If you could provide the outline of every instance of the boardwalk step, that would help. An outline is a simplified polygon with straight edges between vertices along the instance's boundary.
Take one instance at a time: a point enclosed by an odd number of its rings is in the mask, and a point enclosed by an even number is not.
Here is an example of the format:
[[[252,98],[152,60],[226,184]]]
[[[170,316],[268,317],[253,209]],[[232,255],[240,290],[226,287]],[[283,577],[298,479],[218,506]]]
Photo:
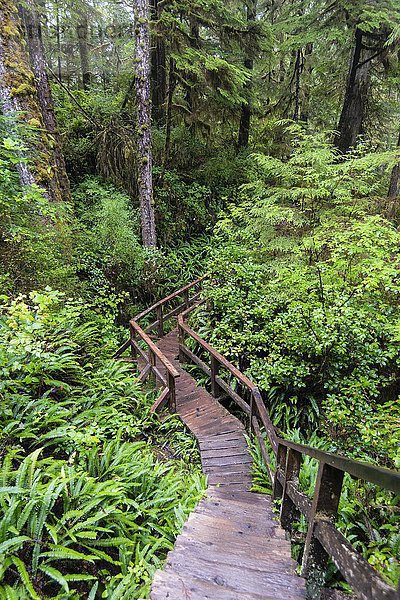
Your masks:
[[[174,330],[159,341],[158,345],[160,349],[180,373],[176,386],[176,402],[178,414],[196,437],[199,445],[203,469],[208,479],[207,494],[189,517],[173,549],[168,555],[165,569],[156,573],[152,584],[150,600],[300,600],[306,598],[304,580],[296,575],[296,564],[292,559],[290,545],[276,519],[271,498],[266,495],[250,493],[252,461],[246,441],[244,425],[203,388],[199,388],[194,380],[181,366],[177,360],[179,343],[177,334]]]
[[[167,570],[172,571],[182,576],[195,577],[211,585],[216,584],[225,589],[246,594],[256,594],[265,589],[267,594],[274,598],[285,600],[289,597],[293,600],[299,598],[305,598],[305,594],[300,594],[298,588],[298,579],[296,575],[286,575],[280,572],[274,572],[270,570],[272,565],[268,563],[268,571],[262,572],[253,570],[249,572],[245,569],[224,564],[223,566],[197,557],[191,560],[187,557],[176,552],[171,554],[167,562]]]
[[[213,468],[218,468],[222,466],[227,466],[243,464],[252,464],[252,460],[249,454],[244,451],[240,454],[226,456],[222,456],[218,455],[210,458],[202,456],[202,463],[204,467]]]
[[[278,563],[285,569],[290,569],[289,574],[294,574],[296,567],[296,562],[291,558],[291,554],[286,545],[274,540],[268,541],[263,548],[254,547],[250,556],[248,550],[244,548],[242,544],[231,543],[228,549],[223,539],[219,542],[207,542],[201,541],[189,535],[181,535],[175,546],[175,550],[179,551],[183,550],[188,556],[192,555],[196,555],[208,557],[218,556],[221,564],[230,564],[244,567],[251,564],[253,569],[263,569],[265,564],[265,560]]]
[[[270,596],[255,594],[244,594],[221,588],[218,584],[211,584],[193,577],[182,577],[172,572],[162,572],[158,571],[154,578],[150,600],[273,600],[274,596]]]

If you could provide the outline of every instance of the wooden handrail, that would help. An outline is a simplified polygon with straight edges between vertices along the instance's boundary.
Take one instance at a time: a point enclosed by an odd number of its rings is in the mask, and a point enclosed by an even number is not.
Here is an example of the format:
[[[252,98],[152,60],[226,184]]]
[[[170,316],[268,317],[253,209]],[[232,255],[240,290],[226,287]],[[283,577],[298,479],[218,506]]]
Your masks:
[[[179,327],[184,331],[205,350],[209,353],[209,355],[217,360],[220,365],[231,373],[240,383],[248,388],[252,392],[257,386],[222,355],[210,345],[187,325],[184,320],[185,314],[183,313],[179,315],[178,320]]]
[[[372,483],[400,495],[400,472],[347,458],[305,445],[289,441],[278,436],[269,416],[258,387],[236,367],[185,323],[186,316],[197,307],[193,306],[178,316],[179,327],[206,351],[241,384],[246,387],[253,396],[259,412],[259,416],[273,446],[279,444],[330,465],[335,468],[349,474],[353,477]]]
[[[157,346],[151,339],[143,330],[133,318],[130,322],[130,326],[136,331],[140,338],[145,342],[148,347],[157,358],[160,362],[171,375],[173,377],[179,377],[179,373],[168,359],[164,355]]]
[[[199,292],[190,297],[190,290],[197,289],[206,276],[206,274],[193,282],[176,291],[135,316],[129,323],[130,337],[117,351],[112,358],[120,358],[129,347],[134,361],[139,356],[143,367],[139,375],[139,381],[145,381],[149,376],[153,376],[163,389],[159,397],[153,405],[152,412],[157,412],[168,403],[171,410],[176,411],[175,381],[179,373],[172,364],[159,349],[148,333],[155,329],[159,338],[164,336],[166,323],[172,318],[193,305],[198,300]],[[154,312],[156,313],[156,320],[143,328],[139,322],[145,317]],[[170,301],[174,300],[182,296],[183,303],[170,309],[166,308]],[[146,351],[140,346],[140,341],[148,346]],[[162,369],[158,368],[157,360]],[[164,368],[165,374],[161,372]]]
[[[138,322],[139,321],[146,316],[157,309],[158,307],[163,306],[172,300],[188,291],[194,287],[202,282],[208,275],[204,275],[191,283],[185,286],[162,299],[157,302],[134,317],[134,320]]]
[[[374,484],[389,491],[400,494],[400,472],[363,462],[347,458],[340,455],[329,453],[309,446],[296,443],[280,438],[277,439],[279,444],[297,451],[301,453],[333,467],[338,470],[348,474],[355,478]]]
[[[175,411],[175,380],[180,374],[159,349],[147,332],[156,329],[159,337],[163,337],[165,323],[173,317],[178,316],[180,358],[194,362],[211,379],[211,389],[216,398],[220,398],[225,394],[237,404],[249,420],[249,429],[256,437],[259,443],[262,456],[274,488],[274,498],[281,501],[280,517],[282,526],[291,533],[293,524],[302,513],[309,523],[302,564],[302,573],[307,579],[308,594],[310,599],[319,599],[327,562],[330,557],[361,600],[399,600],[400,590],[394,590],[353,547],[334,525],[345,474],[372,483],[400,495],[400,473],[395,471],[348,458],[284,439],[273,425],[258,387],[245,375],[190,327],[186,321],[188,315],[204,301],[199,301],[199,292],[190,297],[190,290],[200,287],[205,275],[145,310],[130,321],[130,339],[122,345],[115,355],[116,359],[130,347],[133,355],[140,354],[144,367],[140,376],[143,380],[151,374],[163,384],[164,389],[153,407],[156,411],[168,402],[171,410]],[[308,498],[299,488],[299,477],[303,456],[317,460],[319,464],[313,499]],[[185,336],[190,337],[210,358],[210,367],[185,345]],[[264,427],[276,460],[276,468],[273,469],[266,443],[261,431]],[[137,322],[155,311],[157,320],[144,328]],[[165,306],[182,295],[182,303],[165,312]],[[220,372],[221,367],[229,374],[229,381],[225,381]],[[147,354],[138,343],[146,343]],[[165,371],[165,377],[157,365],[157,360]],[[235,390],[231,385],[232,379],[238,386]]]
[[[361,600],[400,600],[400,588],[396,591],[382,579],[375,569],[357,552],[334,525],[345,475],[368,482],[400,495],[400,472],[358,461],[283,439],[277,432],[271,420],[258,387],[246,376],[191,328],[186,323],[187,316],[197,307],[193,305],[179,315],[180,357],[190,359],[211,378],[211,391],[218,398],[222,389],[249,416],[249,427],[259,442],[262,456],[274,487],[274,498],[281,501],[280,513],[282,526],[291,532],[293,522],[302,514],[307,518],[309,524],[302,564],[302,573],[307,579],[308,595],[310,599],[319,598],[328,558],[331,558]],[[313,500],[309,499],[299,488],[299,475],[303,456],[308,456],[320,462]],[[248,394],[248,402],[231,387],[230,382],[223,381],[219,374],[220,367],[224,368],[230,375]],[[209,356],[211,368],[184,344],[187,335]],[[276,459],[276,468],[273,472],[267,448],[261,432],[260,424],[264,427]]]

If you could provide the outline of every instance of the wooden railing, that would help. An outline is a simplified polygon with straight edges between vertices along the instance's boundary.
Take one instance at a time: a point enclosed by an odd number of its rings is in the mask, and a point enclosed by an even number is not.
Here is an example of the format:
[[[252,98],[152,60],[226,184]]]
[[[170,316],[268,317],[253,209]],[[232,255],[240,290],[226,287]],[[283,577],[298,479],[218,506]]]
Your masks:
[[[113,358],[121,358],[129,348],[131,352],[131,359],[139,364],[141,368],[139,380],[143,382],[152,376],[161,388],[161,394],[151,408],[152,412],[157,412],[167,403],[171,411],[176,412],[176,401],[175,382],[180,374],[159,349],[152,338],[159,339],[164,336],[172,319],[182,312],[193,306],[199,298],[201,283],[205,276],[195,281],[154,304],[130,320],[129,324],[130,338],[117,350]],[[141,324],[142,320],[146,323]]]
[[[385,582],[377,572],[355,549],[335,526],[335,519],[337,514],[345,473],[357,479],[372,483],[400,495],[400,473],[288,441],[279,436],[272,423],[258,387],[187,325],[187,316],[196,307],[191,307],[179,315],[178,322],[180,345],[180,358],[194,363],[210,378],[212,394],[218,399],[225,395],[232,399],[247,416],[250,430],[256,437],[273,486],[274,499],[280,500],[280,518],[282,526],[290,533],[301,514],[308,520],[308,528],[302,562],[302,575],[307,577],[308,598],[319,599],[324,582],[327,564],[330,557],[356,595],[363,600],[400,600],[400,585],[397,591]],[[302,492],[299,485],[299,477],[303,456],[308,456],[318,461],[318,472],[312,500]],[[272,463],[261,429],[264,429],[275,457],[276,468]],[[198,354],[185,343],[188,338],[192,340],[192,346],[197,346]]]

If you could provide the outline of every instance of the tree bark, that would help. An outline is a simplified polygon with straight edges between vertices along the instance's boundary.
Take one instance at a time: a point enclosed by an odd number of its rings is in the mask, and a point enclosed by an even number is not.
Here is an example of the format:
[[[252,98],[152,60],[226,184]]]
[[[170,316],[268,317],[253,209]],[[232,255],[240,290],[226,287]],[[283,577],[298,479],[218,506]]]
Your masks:
[[[54,193],[54,176],[53,141],[47,133],[38,101],[34,75],[30,66],[29,58],[23,38],[21,23],[17,9],[13,0],[2,0],[0,7],[0,102],[3,115],[9,118],[14,135],[17,139],[19,135],[17,124],[21,122],[36,129],[35,135],[28,143],[27,157],[22,155],[22,159],[28,158],[29,162],[22,160],[17,166],[22,185],[30,185],[34,183],[42,188],[49,200],[55,200]]]
[[[370,79],[370,70],[371,62],[368,56],[368,50],[365,49],[363,43],[363,32],[357,28],[355,34],[355,46],[352,55],[343,106],[339,121],[337,134],[334,141],[337,148],[343,154],[347,153],[351,148],[356,146],[358,137],[363,133],[363,127],[365,118],[368,95]]]
[[[53,200],[64,201],[71,201],[70,188],[62,148],[61,139],[57,127],[54,111],[54,105],[49,80],[47,74],[40,18],[35,6],[34,0],[26,0],[22,11],[25,25],[26,37],[30,60],[31,67],[34,75],[37,97],[43,120],[45,126],[47,131],[53,139],[52,150],[52,161],[50,165],[54,176],[51,181],[51,194]]]
[[[164,40],[157,30],[157,23],[161,16],[162,10],[159,6],[158,0],[150,0],[151,10],[151,19],[153,23],[153,36],[151,54],[151,79],[152,101],[152,107],[153,117],[156,122],[162,126],[165,122],[165,105],[167,93],[166,68],[166,53]]]
[[[388,200],[395,201],[399,199],[400,191],[400,163],[398,163],[393,167],[391,175],[389,188],[388,193]],[[399,136],[397,147],[400,148],[400,134]]]
[[[295,101],[293,119],[295,122],[299,122],[300,112],[300,102],[301,80],[301,76],[303,68],[303,58],[302,49],[298,49],[296,53],[295,70]]]
[[[86,14],[80,12],[79,20],[76,26],[76,30],[78,39],[79,51],[81,68],[82,84],[83,89],[87,90],[91,86],[92,76],[90,69],[90,64],[88,42],[88,35],[89,31],[88,24],[88,19]]]
[[[248,148],[251,122],[252,110],[251,99],[252,81],[249,81],[245,86],[245,91],[247,95],[247,101],[242,103],[238,137],[238,150]],[[257,0],[250,0],[246,6],[248,25],[256,19]],[[244,65],[249,71],[253,71],[254,63],[252,53],[249,49],[248,54],[244,61]]]
[[[150,55],[149,10],[148,0],[136,0],[136,16],[135,31],[136,53],[136,64],[135,85],[137,105],[137,137],[138,159],[138,188],[141,218],[142,239],[145,247],[156,247],[156,239],[152,176],[152,159],[151,102],[150,79],[151,72]]]
[[[175,68],[175,62],[171,56],[169,66],[169,76],[168,95],[167,104],[166,127],[166,139],[165,143],[164,164],[164,168],[168,167],[170,159],[171,140],[172,122],[172,112],[173,96],[176,85]]]
[[[185,99],[187,106],[189,117],[185,119],[187,125],[194,137],[196,134],[196,120],[195,113],[196,113],[195,100],[193,90],[197,80],[193,81],[193,74],[188,75],[189,82],[186,88]],[[189,15],[189,20],[190,34],[189,43],[190,47],[197,50],[201,48],[200,31],[199,24],[197,19],[194,15]],[[192,79],[192,82],[189,80]]]
[[[301,93],[302,98],[300,104],[300,120],[304,122],[308,122],[309,116],[310,103],[311,93],[311,83],[313,67],[309,64],[311,56],[313,52],[313,42],[306,44],[303,57],[303,63],[302,72],[305,76],[305,83],[303,83]],[[304,77],[302,77],[302,78],[304,82]]]
[[[60,20],[58,7],[56,7],[56,24],[57,46],[57,61],[58,77],[60,82],[62,82],[62,58],[61,37]]]

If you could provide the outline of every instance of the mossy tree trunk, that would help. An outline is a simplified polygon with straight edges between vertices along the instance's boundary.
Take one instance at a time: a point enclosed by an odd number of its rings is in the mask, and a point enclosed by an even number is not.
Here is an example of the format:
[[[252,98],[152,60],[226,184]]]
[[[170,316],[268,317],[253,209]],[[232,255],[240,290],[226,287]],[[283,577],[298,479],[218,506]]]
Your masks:
[[[252,87],[253,87],[251,79],[245,86],[245,92],[247,96],[246,102],[242,103],[240,120],[238,138],[238,150],[247,148],[249,141],[252,110],[251,99]],[[251,24],[256,20],[257,0],[251,0],[246,3],[246,9],[248,28],[250,28]],[[253,53],[249,47],[244,61],[244,65],[249,71],[253,71],[254,64]],[[251,42],[247,41],[247,45],[250,46]],[[248,36],[249,38],[250,31],[248,31]]]
[[[388,195],[389,200],[397,202],[399,198],[400,192],[400,162],[393,167],[391,174]],[[397,145],[397,147],[400,151],[400,133]]]
[[[54,174],[52,181],[52,194],[55,199],[67,201],[71,199],[69,182],[64,159],[61,140],[57,127],[54,111],[54,105],[49,80],[47,74],[45,57],[40,18],[36,8],[34,0],[25,0],[25,3],[21,10],[25,26],[25,35],[28,47],[31,67],[34,74],[37,97],[44,124],[48,133],[52,136],[54,143],[52,147],[53,160],[52,167]]]
[[[137,108],[137,138],[138,160],[138,188],[141,218],[142,239],[145,247],[156,247],[156,239],[152,176],[152,153],[151,104],[150,79],[151,74],[150,53],[149,8],[149,0],[136,0],[135,20],[136,64],[135,85]]]
[[[58,189],[55,178],[54,139],[47,131],[39,104],[34,75],[30,65],[29,57],[17,8],[13,0],[2,0],[0,7],[0,97],[1,109],[4,115],[10,118],[10,123],[24,123],[35,130],[35,135],[29,138],[27,156],[29,163],[23,161],[17,166],[22,184],[29,185],[34,183],[43,188],[50,201],[61,200],[61,195],[54,191]]]
[[[82,85],[83,89],[87,90],[90,86],[92,81],[92,76],[90,68],[90,61],[88,41],[89,30],[87,14],[81,10],[79,13],[79,18],[76,29],[78,40],[79,52],[81,69]]]
[[[192,74],[194,73],[188,73],[187,81],[188,81],[186,89],[185,98],[187,106],[188,114],[186,122],[194,137],[196,134],[196,97],[194,92],[197,85],[197,77]],[[190,31],[189,42],[190,48],[197,50],[201,49],[200,28],[197,18],[193,15],[189,15],[189,23]]]
[[[170,162],[171,144],[172,122],[172,111],[174,91],[176,86],[175,65],[174,59],[170,56],[169,67],[169,77],[168,92],[167,103],[166,126],[166,136],[164,158],[164,167],[167,168]]]

